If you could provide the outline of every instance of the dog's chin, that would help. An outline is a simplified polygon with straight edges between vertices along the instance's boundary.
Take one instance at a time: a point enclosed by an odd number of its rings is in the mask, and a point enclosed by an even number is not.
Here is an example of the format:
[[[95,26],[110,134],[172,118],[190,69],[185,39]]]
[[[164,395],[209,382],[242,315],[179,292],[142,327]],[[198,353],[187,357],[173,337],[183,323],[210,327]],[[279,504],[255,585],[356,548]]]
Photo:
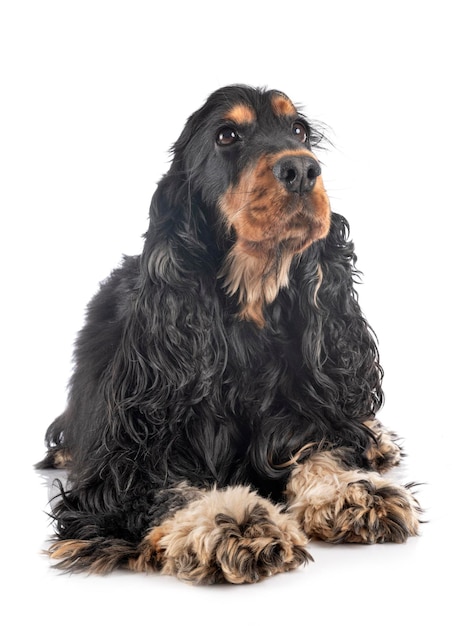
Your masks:
[[[308,214],[304,204],[302,212],[297,212],[284,224],[266,232],[267,236],[259,239],[252,239],[242,236],[240,232],[236,233],[236,239],[223,265],[220,275],[228,295],[237,295],[240,305],[240,318],[253,322],[261,328],[265,325],[264,307],[275,300],[280,290],[288,286],[290,269],[293,259],[301,254],[316,241],[326,237],[330,227],[329,203],[321,215],[317,209]]]
[[[294,254],[301,252],[314,242],[327,236],[330,228],[331,214],[329,198],[325,190],[321,176],[319,176],[313,189],[309,193],[301,194],[283,190],[281,185],[272,181],[271,192],[263,200],[255,190],[246,194],[248,201],[244,204],[242,195],[229,189],[219,201],[219,208],[242,251],[254,257],[263,255],[268,260],[284,251]]]
[[[301,216],[299,212],[293,214],[293,220],[289,221],[282,225],[276,225],[273,229],[269,229],[262,238],[247,238],[236,232],[236,239],[245,251],[252,256],[256,256],[262,254],[269,255],[273,254],[277,255],[283,250],[292,252],[293,254],[300,253],[315,241],[325,238],[328,234],[330,226],[330,215],[318,217],[314,212],[310,215],[304,210]]]
[[[254,257],[261,256],[270,261],[272,256],[278,256],[283,252],[295,254],[301,253],[314,242],[324,238],[328,235],[331,222],[331,214],[328,200],[322,201],[319,207],[319,202],[314,202],[309,198],[303,199],[299,198],[295,201],[288,203],[280,210],[273,208],[272,213],[280,216],[280,219],[268,219],[265,229],[260,230],[255,228],[253,234],[246,225],[253,220],[243,220],[242,224],[238,224],[239,228],[234,228],[235,239],[242,251]],[[240,228],[244,222],[246,227]]]

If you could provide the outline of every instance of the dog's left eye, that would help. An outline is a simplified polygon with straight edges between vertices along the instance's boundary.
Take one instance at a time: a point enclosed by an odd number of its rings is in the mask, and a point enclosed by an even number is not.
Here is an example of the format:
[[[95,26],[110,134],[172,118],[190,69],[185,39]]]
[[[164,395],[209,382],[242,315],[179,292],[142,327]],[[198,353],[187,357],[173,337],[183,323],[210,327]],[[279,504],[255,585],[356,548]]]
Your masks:
[[[302,142],[304,143],[308,140],[308,136],[307,131],[305,127],[301,122],[298,121],[293,123],[292,130],[293,134]]]
[[[220,129],[217,134],[216,139],[217,144],[221,146],[229,146],[237,142],[240,138],[236,130],[231,127],[225,126]]]

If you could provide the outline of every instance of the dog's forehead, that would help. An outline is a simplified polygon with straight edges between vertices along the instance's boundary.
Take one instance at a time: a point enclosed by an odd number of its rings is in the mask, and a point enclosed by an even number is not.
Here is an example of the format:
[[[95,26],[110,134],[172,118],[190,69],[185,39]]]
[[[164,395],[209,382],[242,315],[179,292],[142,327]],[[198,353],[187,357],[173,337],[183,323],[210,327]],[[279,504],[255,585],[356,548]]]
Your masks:
[[[260,98],[254,98],[247,101],[241,100],[229,104],[224,113],[224,118],[233,122],[238,125],[244,125],[251,124],[257,120],[263,115],[267,115],[270,113],[277,117],[292,117],[297,115],[297,109],[289,98],[283,93],[279,91],[273,90],[261,94]]]

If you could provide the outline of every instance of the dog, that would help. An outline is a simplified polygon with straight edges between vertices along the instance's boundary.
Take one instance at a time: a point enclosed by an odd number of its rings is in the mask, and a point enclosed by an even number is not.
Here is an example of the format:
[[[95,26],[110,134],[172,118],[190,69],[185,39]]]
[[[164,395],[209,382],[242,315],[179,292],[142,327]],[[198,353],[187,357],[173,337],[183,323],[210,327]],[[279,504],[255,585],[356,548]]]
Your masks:
[[[376,337],[358,305],[356,258],[347,220],[331,210],[316,149],[323,136],[283,92],[232,84],[214,92],[187,122],[172,150],[172,164],[153,195],[142,255],[124,257],[88,305],[86,321],[75,344],[75,364],[66,411],[51,424],[46,435],[47,453],[37,468],[67,468],[68,478],[52,507],[56,537],[48,552],[62,570],[108,573],[117,568],[169,574],[191,583],[251,583],[312,561],[307,548],[308,540],[361,543],[402,542],[419,533],[421,511],[411,484],[403,486],[391,481],[384,472],[400,463],[403,453],[396,436],[375,417],[383,402],[382,371]]]

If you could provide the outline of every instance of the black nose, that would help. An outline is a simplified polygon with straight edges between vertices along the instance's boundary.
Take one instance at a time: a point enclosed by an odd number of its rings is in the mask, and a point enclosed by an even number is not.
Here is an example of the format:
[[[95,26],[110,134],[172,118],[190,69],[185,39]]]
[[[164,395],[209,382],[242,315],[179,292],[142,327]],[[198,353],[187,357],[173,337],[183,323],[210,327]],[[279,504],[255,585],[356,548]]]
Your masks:
[[[317,161],[312,157],[308,155],[294,155],[283,157],[277,161],[273,168],[273,172],[277,180],[281,182],[288,191],[303,194],[311,192],[315,185],[317,177],[321,174],[321,168]]]

